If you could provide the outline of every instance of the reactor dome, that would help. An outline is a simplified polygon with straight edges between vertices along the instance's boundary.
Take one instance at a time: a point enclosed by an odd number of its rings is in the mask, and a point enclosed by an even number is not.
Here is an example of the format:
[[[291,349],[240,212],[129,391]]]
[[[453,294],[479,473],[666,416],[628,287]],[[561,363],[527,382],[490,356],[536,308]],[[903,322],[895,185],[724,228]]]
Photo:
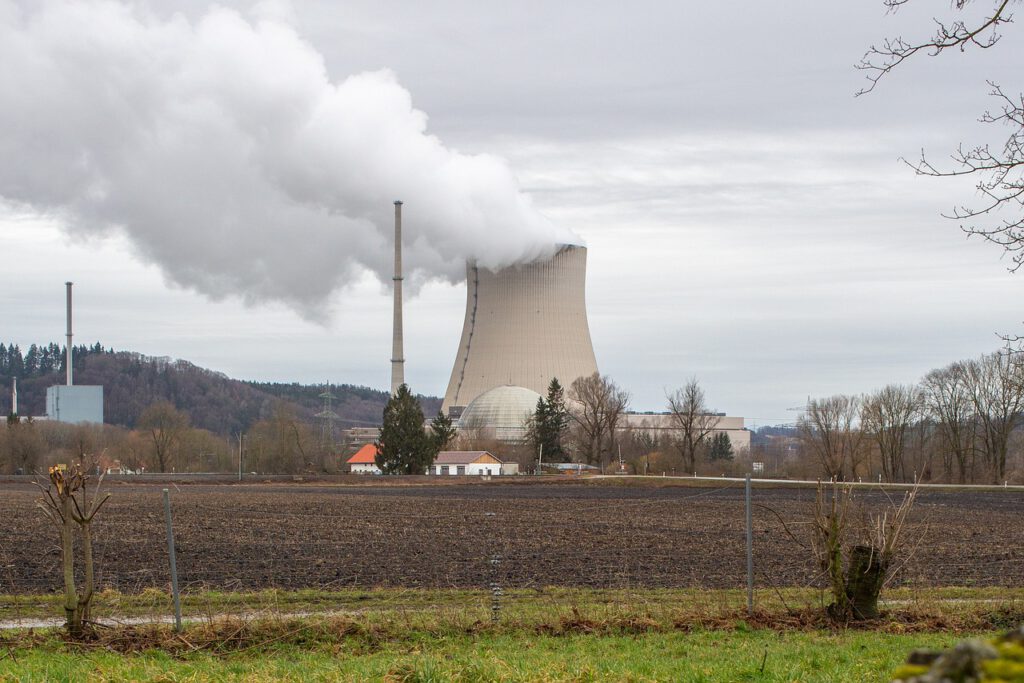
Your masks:
[[[503,441],[519,441],[526,437],[526,422],[535,411],[541,395],[533,390],[518,386],[505,385],[493,388],[479,395],[465,408],[458,422],[458,430],[474,432],[480,437],[497,439]]]

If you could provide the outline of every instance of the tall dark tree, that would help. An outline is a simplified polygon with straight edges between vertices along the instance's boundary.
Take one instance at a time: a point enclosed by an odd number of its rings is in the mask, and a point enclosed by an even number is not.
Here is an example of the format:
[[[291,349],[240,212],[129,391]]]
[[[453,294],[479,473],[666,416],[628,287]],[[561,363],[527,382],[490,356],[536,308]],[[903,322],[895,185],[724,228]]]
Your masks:
[[[433,440],[424,429],[424,416],[419,404],[410,391],[407,385],[403,384],[388,402],[383,412],[383,425],[380,430],[377,443],[378,451],[375,462],[384,474],[424,474],[428,466],[432,464],[436,452]]]
[[[434,451],[434,457],[439,452],[446,449],[455,439],[457,432],[452,420],[449,416],[440,411],[431,422],[430,429],[432,430],[430,435]]]
[[[718,432],[712,437],[708,457],[710,461],[732,460],[734,456],[732,445],[729,436],[723,432]]]
[[[564,391],[557,378],[553,378],[549,384],[546,398],[539,398],[534,414],[529,419],[527,427],[527,437],[534,452],[540,453],[543,447],[543,460],[550,462],[562,462],[566,457],[563,441],[570,420],[570,416],[565,404]]]
[[[35,344],[31,344],[24,358],[24,371],[26,376],[34,376],[39,373],[40,357],[40,348]]]
[[[24,377],[24,360],[19,346],[13,344],[8,347],[8,358],[7,371],[9,375],[19,377]]]

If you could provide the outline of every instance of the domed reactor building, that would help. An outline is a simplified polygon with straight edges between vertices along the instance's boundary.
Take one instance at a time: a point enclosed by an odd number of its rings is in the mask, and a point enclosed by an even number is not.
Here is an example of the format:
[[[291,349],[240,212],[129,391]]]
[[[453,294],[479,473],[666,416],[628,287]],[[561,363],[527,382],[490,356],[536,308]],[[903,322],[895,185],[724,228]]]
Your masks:
[[[545,396],[548,384],[555,376],[566,389],[579,377],[592,375],[597,369],[585,306],[586,247],[564,244],[550,260],[509,267],[493,273],[472,263],[467,264],[467,303],[463,330],[442,410],[457,420],[474,399],[497,386],[521,387]]]

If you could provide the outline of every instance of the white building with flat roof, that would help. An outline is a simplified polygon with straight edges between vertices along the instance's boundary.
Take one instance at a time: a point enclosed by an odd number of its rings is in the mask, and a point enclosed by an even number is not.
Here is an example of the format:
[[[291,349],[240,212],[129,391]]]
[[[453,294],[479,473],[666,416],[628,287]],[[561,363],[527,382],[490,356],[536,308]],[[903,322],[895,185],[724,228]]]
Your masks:
[[[671,436],[678,428],[671,413],[659,412],[636,412],[623,414],[620,429],[626,429],[644,431],[654,436]],[[751,432],[744,427],[744,417],[729,416],[722,414],[715,414],[710,416],[712,420],[718,420],[710,436],[720,433],[724,433],[729,437],[733,450],[737,452],[750,449]]]
[[[91,423],[102,424],[104,419],[103,404],[103,387],[86,385],[55,385],[47,388],[46,397],[46,410],[48,419],[66,423]]]

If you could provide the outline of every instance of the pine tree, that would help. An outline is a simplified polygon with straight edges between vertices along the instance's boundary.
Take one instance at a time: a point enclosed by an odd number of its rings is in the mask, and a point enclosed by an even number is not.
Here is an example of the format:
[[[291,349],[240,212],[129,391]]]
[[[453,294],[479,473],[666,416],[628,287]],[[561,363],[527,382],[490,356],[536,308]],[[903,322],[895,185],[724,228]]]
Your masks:
[[[457,434],[457,431],[450,417],[439,411],[437,415],[432,421],[430,426],[432,443],[434,450],[434,458],[437,453],[446,449],[452,442]]]
[[[547,396],[539,399],[534,413],[529,420],[527,426],[528,439],[534,451],[539,452],[543,446],[543,460],[547,462],[561,462],[567,457],[562,441],[569,422],[569,414],[565,404],[564,391],[557,378],[553,378],[549,384]]]
[[[8,349],[8,372],[11,376],[24,377],[24,363],[21,351],[19,346],[12,344]]]
[[[708,456],[709,460],[713,461],[724,460],[732,460],[734,455],[731,441],[726,433],[722,432],[717,432],[711,440],[711,444]]]
[[[403,384],[388,402],[383,413],[383,422],[377,442],[378,450],[375,462],[384,474],[424,474],[426,470],[433,462],[436,452],[432,438],[424,430],[424,415],[418,402],[411,393],[407,385]]]
[[[24,370],[26,377],[34,376],[39,373],[40,357],[40,350],[38,346],[33,343],[29,347],[24,359]]]

